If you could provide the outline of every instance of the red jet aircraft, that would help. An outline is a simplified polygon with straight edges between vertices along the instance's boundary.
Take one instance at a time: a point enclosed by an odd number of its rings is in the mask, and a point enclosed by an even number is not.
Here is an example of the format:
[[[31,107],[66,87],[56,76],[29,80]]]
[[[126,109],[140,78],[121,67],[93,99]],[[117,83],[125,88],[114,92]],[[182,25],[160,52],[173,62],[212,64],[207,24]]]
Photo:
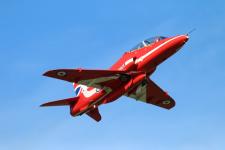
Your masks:
[[[124,95],[146,103],[149,103],[163,108],[170,109],[175,106],[175,101],[149,78],[156,69],[157,66],[180,49],[188,40],[188,35],[180,35],[172,37],[164,37],[160,36],[147,39],[141,42],[136,46],[128,52],[125,52],[123,56],[113,65],[107,70],[92,70],[79,68],[77,69],[60,69],[48,71],[43,75],[46,76],[63,80],[73,83],[75,93],[76,97],[50,102],[40,105],[43,106],[65,106],[65,105],[70,107],[70,114],[73,116],[78,116],[84,114],[86,114],[92,118],[97,121],[101,121],[101,116],[99,112],[98,107],[102,104],[106,104],[114,101]]]

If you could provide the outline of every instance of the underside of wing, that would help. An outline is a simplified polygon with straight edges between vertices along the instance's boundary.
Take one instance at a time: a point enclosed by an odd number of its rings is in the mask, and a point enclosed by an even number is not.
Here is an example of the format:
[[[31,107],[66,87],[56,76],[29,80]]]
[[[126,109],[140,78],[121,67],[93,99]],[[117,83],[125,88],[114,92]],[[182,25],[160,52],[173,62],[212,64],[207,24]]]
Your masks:
[[[165,92],[158,86],[155,83],[149,79],[147,79],[139,85],[127,93],[126,92],[126,96],[136,99],[136,100],[152,104],[163,108],[170,109],[175,106],[175,101]]]
[[[74,82],[78,84],[82,84],[90,87],[94,87],[100,89],[108,90],[113,89],[117,87],[124,82],[128,81],[130,79],[130,75],[126,74],[127,73],[126,71],[110,70],[96,70],[78,69],[59,69],[55,70],[52,70],[48,71],[42,75],[46,76],[71,82],[73,83]]]
[[[88,80],[93,79],[100,78],[104,77],[105,79],[106,80],[117,77],[119,75],[117,74],[122,74],[126,73],[125,71],[109,70],[96,70],[78,69],[59,69],[55,70],[52,70],[48,71],[42,75],[58,79],[64,80],[70,82],[76,82],[84,80]]]

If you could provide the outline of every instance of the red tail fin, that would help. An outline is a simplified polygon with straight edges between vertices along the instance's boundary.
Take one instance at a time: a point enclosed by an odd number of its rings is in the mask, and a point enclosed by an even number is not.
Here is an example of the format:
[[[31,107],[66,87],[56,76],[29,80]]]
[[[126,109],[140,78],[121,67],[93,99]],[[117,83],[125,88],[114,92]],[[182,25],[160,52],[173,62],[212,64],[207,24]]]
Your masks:
[[[74,83],[73,84],[75,95],[77,97],[81,94],[82,90],[82,86],[78,84]]]
[[[41,107],[48,106],[60,106],[71,105],[76,103],[79,97],[73,97],[75,98],[70,98],[59,100],[46,103],[42,104]]]
[[[98,122],[101,120],[101,116],[99,112],[98,108],[95,108],[86,113],[87,115],[93,119]]]

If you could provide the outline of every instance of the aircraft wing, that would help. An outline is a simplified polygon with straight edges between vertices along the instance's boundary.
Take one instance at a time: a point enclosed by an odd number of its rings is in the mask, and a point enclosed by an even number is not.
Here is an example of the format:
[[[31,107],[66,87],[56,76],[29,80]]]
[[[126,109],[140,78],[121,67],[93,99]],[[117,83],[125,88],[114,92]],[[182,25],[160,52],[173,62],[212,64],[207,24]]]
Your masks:
[[[106,89],[104,90],[110,89],[114,89],[124,83],[121,82],[121,77],[125,77],[125,79],[129,79],[129,76],[126,71],[108,70],[95,70],[77,69],[59,69],[55,70],[52,70],[48,71],[42,75],[46,76],[71,82],[73,83],[74,82],[76,83],[85,85],[90,87],[94,87],[100,89]]]
[[[147,82],[142,83],[136,87],[126,94],[126,96],[133,98],[139,101],[152,104],[163,108],[170,109],[175,106],[175,101],[165,92],[151,80],[148,78],[149,79],[145,80]]]

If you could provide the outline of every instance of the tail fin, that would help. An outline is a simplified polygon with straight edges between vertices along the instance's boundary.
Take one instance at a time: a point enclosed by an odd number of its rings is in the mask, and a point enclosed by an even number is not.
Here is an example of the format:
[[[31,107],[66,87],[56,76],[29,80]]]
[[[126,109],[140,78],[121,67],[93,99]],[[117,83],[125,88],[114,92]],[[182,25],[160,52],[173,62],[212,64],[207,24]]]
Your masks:
[[[97,90],[100,90],[93,87],[90,87],[85,85],[73,83],[75,93],[76,97],[84,98],[88,98],[97,92]]]
[[[54,101],[45,103],[39,106],[42,106],[40,107],[51,106],[59,106],[72,105],[76,103],[79,98],[80,97],[73,97],[75,98],[70,98]]]
[[[95,108],[86,113],[87,115],[93,119],[98,122],[101,120],[101,116],[99,112],[98,107]]]

